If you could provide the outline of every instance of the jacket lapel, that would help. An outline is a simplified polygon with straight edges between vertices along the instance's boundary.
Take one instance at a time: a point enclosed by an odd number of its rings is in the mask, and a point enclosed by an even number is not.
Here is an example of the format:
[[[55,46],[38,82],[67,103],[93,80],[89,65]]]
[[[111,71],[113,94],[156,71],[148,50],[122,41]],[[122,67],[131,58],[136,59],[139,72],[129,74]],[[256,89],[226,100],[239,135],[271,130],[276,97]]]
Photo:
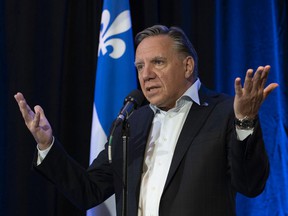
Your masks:
[[[216,94],[211,92],[204,87],[201,87],[199,91],[200,105],[193,103],[193,104],[189,112],[179,137],[177,143],[174,153],[169,171],[166,182],[164,187],[164,191],[165,191],[176,171],[180,163],[189,147],[200,130],[211,112],[214,108],[216,104],[215,100],[212,98],[217,96]]]
[[[148,105],[141,110],[140,114],[135,113],[136,118],[132,120],[130,125],[132,130],[135,130],[130,132],[134,136],[130,138],[129,143],[132,145],[129,145],[128,174],[128,180],[129,180],[128,184],[129,198],[128,202],[131,209],[129,211],[131,215],[137,215],[139,198],[141,179],[142,169],[145,151],[147,141],[150,130],[151,124],[154,116],[153,112]]]

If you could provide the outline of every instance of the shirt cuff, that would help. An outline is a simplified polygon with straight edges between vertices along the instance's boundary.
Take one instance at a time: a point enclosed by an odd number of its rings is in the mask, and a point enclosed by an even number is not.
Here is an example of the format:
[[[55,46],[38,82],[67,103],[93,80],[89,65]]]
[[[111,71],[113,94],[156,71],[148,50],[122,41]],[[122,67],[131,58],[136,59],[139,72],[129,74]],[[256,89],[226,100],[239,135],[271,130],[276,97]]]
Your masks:
[[[52,142],[50,146],[46,149],[42,150],[39,149],[38,144],[36,147],[38,151],[37,166],[40,165],[45,158],[52,147],[54,143],[55,137],[54,139],[54,135],[52,138]]]
[[[244,140],[250,135],[254,132],[254,128],[248,129],[240,129],[236,127],[236,130],[237,138],[239,141],[243,141]]]

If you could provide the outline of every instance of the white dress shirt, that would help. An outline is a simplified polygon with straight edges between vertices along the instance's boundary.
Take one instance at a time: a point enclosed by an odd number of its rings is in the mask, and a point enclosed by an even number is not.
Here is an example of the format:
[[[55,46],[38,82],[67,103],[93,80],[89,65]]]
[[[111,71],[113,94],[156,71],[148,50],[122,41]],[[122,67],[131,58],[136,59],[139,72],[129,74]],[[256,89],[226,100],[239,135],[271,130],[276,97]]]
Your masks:
[[[151,109],[155,112],[155,114],[146,147],[145,156],[143,167],[138,210],[138,216],[158,216],[160,200],[169,170],[176,144],[180,133],[189,111],[193,103],[199,104],[199,100],[198,91],[201,85],[198,79],[183,95],[183,96],[176,101],[175,107],[166,112],[150,104]]]

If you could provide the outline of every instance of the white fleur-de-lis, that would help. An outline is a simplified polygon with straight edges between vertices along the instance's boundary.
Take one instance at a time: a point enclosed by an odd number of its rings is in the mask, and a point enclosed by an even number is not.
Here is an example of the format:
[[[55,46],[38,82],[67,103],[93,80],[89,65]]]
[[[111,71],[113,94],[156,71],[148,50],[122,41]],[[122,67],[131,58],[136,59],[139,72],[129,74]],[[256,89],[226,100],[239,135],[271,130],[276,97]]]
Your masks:
[[[101,51],[104,56],[107,52],[107,46],[111,46],[113,49],[109,55],[112,58],[116,59],[121,57],[124,53],[126,49],[126,45],[124,41],[122,39],[118,38],[109,38],[109,37],[125,32],[131,28],[130,14],[128,10],[126,10],[119,14],[111,25],[108,30],[108,25],[110,21],[110,14],[108,10],[103,10],[101,21],[102,29],[100,32],[99,42],[98,55],[99,57]]]

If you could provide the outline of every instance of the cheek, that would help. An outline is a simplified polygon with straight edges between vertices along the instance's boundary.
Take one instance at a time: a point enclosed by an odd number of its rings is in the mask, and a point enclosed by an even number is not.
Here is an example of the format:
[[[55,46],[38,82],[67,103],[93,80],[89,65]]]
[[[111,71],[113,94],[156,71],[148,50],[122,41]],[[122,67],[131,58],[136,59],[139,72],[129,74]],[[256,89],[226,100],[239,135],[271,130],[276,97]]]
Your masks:
[[[170,88],[175,88],[172,86],[176,85],[177,81],[177,77],[171,77],[173,76],[169,77],[163,77],[165,76],[161,77],[161,81],[163,85],[167,92],[168,91],[172,89]]]
[[[141,84],[143,81],[142,77],[141,76],[139,72],[138,75],[138,79]]]
[[[140,76],[138,76],[139,83],[142,90],[143,92],[144,88],[144,83],[143,78],[142,80]]]

